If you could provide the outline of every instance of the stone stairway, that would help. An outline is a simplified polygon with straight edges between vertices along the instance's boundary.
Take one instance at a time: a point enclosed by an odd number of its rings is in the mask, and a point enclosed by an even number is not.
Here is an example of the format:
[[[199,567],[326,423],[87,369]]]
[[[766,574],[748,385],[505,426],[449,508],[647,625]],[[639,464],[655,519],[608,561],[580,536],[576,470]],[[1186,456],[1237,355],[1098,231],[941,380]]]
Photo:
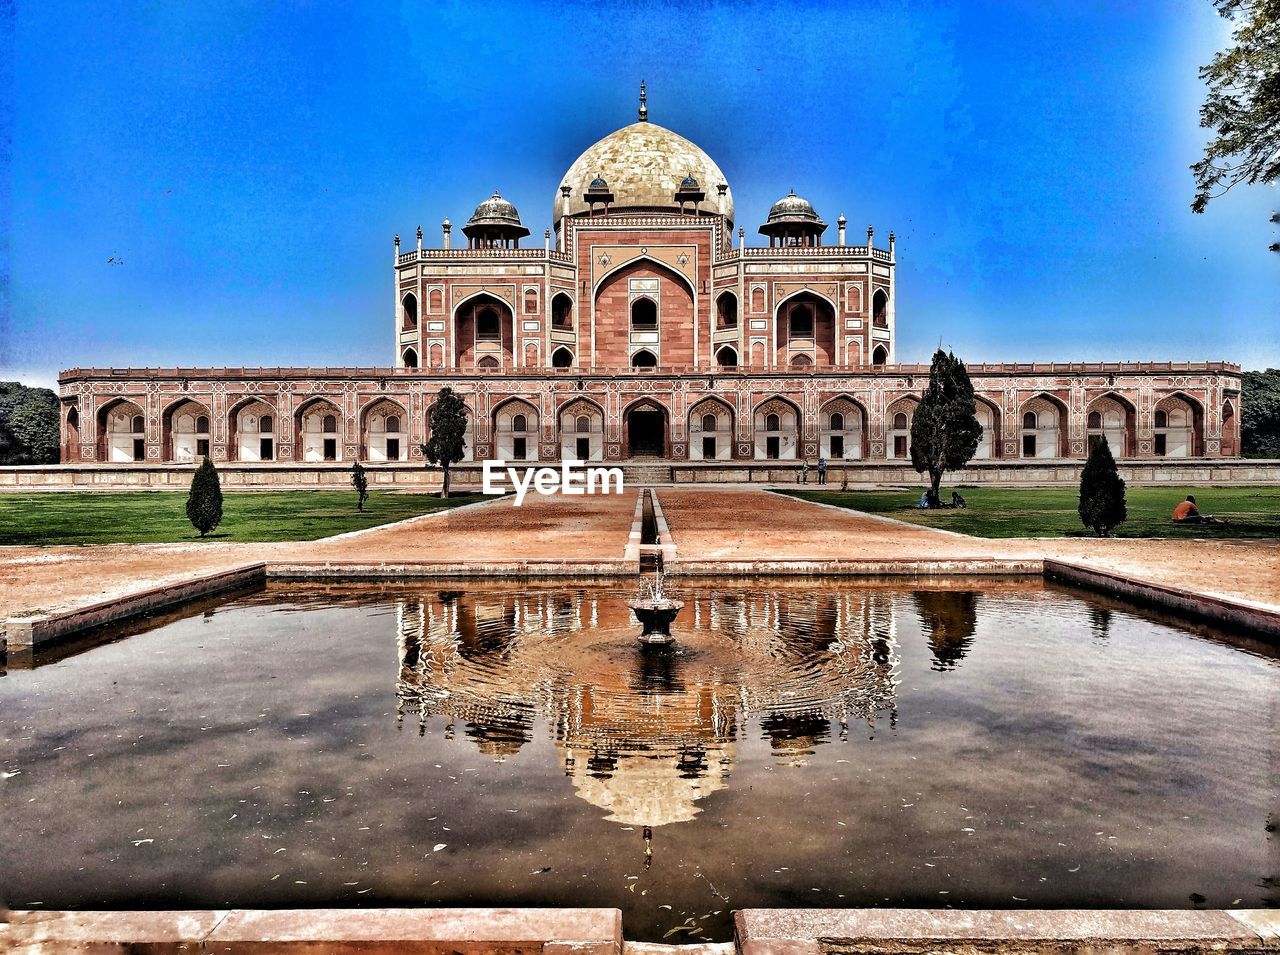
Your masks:
[[[672,466],[655,463],[628,463],[621,465],[626,487],[659,484],[670,484],[672,480]]]

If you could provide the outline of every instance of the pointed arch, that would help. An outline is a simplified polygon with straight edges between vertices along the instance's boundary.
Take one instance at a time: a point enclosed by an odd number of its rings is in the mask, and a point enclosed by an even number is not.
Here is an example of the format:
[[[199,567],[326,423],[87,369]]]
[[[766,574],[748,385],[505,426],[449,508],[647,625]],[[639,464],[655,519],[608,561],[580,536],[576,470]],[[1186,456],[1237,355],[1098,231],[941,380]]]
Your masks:
[[[884,424],[886,438],[885,449],[886,458],[892,460],[911,461],[911,426],[915,411],[921,401],[918,395],[906,394],[896,398],[886,406]]]
[[[888,315],[890,298],[887,290],[882,286],[877,286],[872,294],[872,323],[875,328],[889,328]]]
[[[198,462],[210,453],[211,425],[210,409],[202,402],[185,396],[172,401],[162,412],[161,418],[162,432],[162,460],[180,463]]]
[[[717,396],[708,396],[699,400],[690,407],[688,414],[689,456],[690,460],[727,460],[733,458],[735,411],[729,403]]]
[[[568,369],[573,367],[575,359],[573,352],[567,346],[559,346],[553,352],[551,358],[552,367],[558,369]]]
[[[1184,391],[1179,390],[1160,396],[1153,409],[1153,452],[1156,456],[1175,457],[1198,457],[1204,455],[1204,406],[1200,401]],[[1155,416],[1164,411],[1165,417],[1162,426],[1156,423]]]
[[[728,289],[722,291],[716,296],[715,303],[716,329],[728,329],[737,328],[739,324],[739,302],[735,291]]]
[[[716,350],[715,355],[716,367],[723,369],[733,369],[738,367],[738,354],[736,348],[732,345],[725,344],[721,346]]]
[[[658,363],[658,359],[655,353],[651,350],[647,348],[642,348],[632,353],[630,361],[632,369],[643,370],[651,370],[657,367]]]
[[[1024,458],[1060,458],[1068,456],[1068,435],[1069,409],[1063,400],[1048,392],[1038,392],[1022,402],[1018,410],[1021,438],[1020,456]]]
[[[491,290],[480,289],[464,296],[454,305],[452,316],[456,346],[455,367],[461,369],[486,367],[494,363],[499,367],[509,367],[514,364],[515,312],[511,304]]]
[[[146,461],[146,436],[145,417],[139,400],[129,397],[119,396],[104,403],[98,410],[96,415],[98,452],[98,460],[111,463],[129,463]],[[139,416],[142,418],[142,428],[137,428]]]
[[[502,460],[519,461],[535,461],[540,458],[539,415],[537,407],[524,398],[513,396],[499,402],[490,412],[496,447],[496,457]]]
[[[865,405],[851,394],[841,393],[830,398],[819,407],[820,454],[831,460],[857,460],[867,457],[869,431],[867,424],[869,419]]]
[[[552,296],[551,303],[551,328],[558,330],[571,330],[573,326],[574,299],[565,290],[556,290]]]
[[[813,288],[805,287],[788,293],[777,301],[774,306],[774,312],[776,316],[779,309],[789,301],[800,296],[809,295],[819,299],[826,303],[832,310],[833,314],[838,311],[838,304],[825,294],[820,292]]]
[[[79,461],[81,449],[80,447],[81,435],[79,410],[74,404],[65,410],[63,421],[63,441],[60,459],[61,463],[71,463]]]
[[[997,402],[975,393],[975,412],[983,430],[974,456],[975,461],[1002,458],[1002,422],[1000,406]]]
[[[885,366],[888,362],[889,356],[889,352],[887,346],[883,343],[878,343],[873,350],[872,357],[872,365],[879,367]]]
[[[278,431],[278,410],[273,396],[254,394],[245,396],[234,402],[227,411],[227,452],[230,460],[250,462],[269,461],[276,459]]]
[[[666,406],[652,397],[642,397],[633,401],[624,409],[622,417],[624,425],[624,444],[630,457],[670,457],[670,413]]]
[[[402,365],[407,369],[413,370],[418,368],[418,359],[417,354],[414,348],[410,347],[405,349],[402,355]]]
[[[417,296],[412,292],[408,292],[401,298],[401,331],[409,331],[419,328],[419,313]]]
[[[758,403],[753,410],[754,445],[756,458],[771,460],[795,460],[799,455],[800,430],[804,415],[799,406],[789,399],[781,396],[771,396]]]
[[[559,406],[557,411],[562,459],[590,461],[603,459],[605,413],[603,407],[594,400],[580,395],[570,398]],[[585,422],[586,428],[581,427]]]
[[[360,415],[361,443],[361,457],[374,462],[392,462],[406,459],[408,455],[409,423],[407,410],[400,402],[388,396],[379,396],[366,405]]]
[[[1092,449],[1093,444],[1104,436],[1115,458],[1130,457],[1136,453],[1136,432],[1137,414],[1135,405],[1122,394],[1114,391],[1107,391],[1090,399],[1085,409],[1086,431],[1086,452]]]
[[[295,453],[295,460],[310,463],[343,461],[345,422],[340,406],[327,396],[317,395],[309,398],[296,409],[294,417],[295,442],[298,449]]]
[[[597,279],[592,287],[592,295],[594,300],[603,285],[616,273],[624,269],[632,267],[641,262],[646,262],[660,270],[668,273],[679,282],[683,284],[690,293],[696,297],[697,293],[696,287],[691,279],[670,265],[647,254],[642,254],[635,257],[614,265]]]

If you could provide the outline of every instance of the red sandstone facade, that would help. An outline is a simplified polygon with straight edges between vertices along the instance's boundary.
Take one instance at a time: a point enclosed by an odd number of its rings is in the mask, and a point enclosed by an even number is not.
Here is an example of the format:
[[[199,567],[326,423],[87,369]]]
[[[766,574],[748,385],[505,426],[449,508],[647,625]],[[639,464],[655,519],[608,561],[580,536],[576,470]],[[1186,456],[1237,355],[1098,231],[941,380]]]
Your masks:
[[[433,397],[446,385],[460,393],[471,411],[469,458],[716,461],[755,460],[902,461],[909,458],[910,416],[927,379],[928,368],[895,363],[896,243],[848,245],[843,215],[834,245],[821,244],[827,227],[808,203],[793,194],[778,201],[761,229],[770,246],[746,247],[742,228],[734,234],[732,196],[718,168],[696,145],[647,121],[643,118],[593,145],[568,172],[556,195],[554,223],[539,248],[519,248],[525,230],[514,207],[494,194],[463,227],[469,247],[452,249],[452,226],[445,220],[441,248],[394,248],[394,368],[72,369],[61,375],[64,463],[192,462],[205,453],[218,462],[420,461]],[[1118,458],[1233,457],[1238,454],[1240,374],[1236,364],[1132,363],[971,366],[984,433],[977,460],[1083,458],[1091,441],[1105,435]]]

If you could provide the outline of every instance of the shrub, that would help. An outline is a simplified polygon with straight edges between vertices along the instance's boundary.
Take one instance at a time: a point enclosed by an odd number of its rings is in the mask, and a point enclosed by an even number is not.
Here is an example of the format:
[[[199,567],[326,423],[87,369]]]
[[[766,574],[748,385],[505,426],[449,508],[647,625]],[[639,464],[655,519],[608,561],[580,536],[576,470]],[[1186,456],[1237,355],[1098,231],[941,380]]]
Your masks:
[[[1082,472],[1081,477],[1078,511],[1084,525],[1092,529],[1099,536],[1105,536],[1127,519],[1127,509],[1125,497],[1125,482],[1119,475],[1114,458],[1104,436],[1094,444]]]
[[[351,483],[357,492],[358,496],[358,502],[357,509],[362,512],[366,501],[368,497],[368,478],[365,470],[359,461],[355,461],[352,468]]]
[[[186,507],[186,513],[193,526],[204,536],[218,526],[223,516],[223,497],[217,472],[209,457],[205,456],[203,462],[194,474]]]

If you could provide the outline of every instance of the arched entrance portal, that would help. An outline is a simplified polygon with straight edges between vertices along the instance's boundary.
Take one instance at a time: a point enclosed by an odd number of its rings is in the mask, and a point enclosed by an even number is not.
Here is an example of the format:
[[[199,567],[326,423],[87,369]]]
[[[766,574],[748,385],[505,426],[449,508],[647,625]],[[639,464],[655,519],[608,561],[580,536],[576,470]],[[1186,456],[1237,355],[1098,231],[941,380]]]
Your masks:
[[[663,457],[666,453],[667,417],[665,409],[652,401],[643,401],[630,408],[626,415],[627,443],[629,457],[635,458],[652,457]]]

